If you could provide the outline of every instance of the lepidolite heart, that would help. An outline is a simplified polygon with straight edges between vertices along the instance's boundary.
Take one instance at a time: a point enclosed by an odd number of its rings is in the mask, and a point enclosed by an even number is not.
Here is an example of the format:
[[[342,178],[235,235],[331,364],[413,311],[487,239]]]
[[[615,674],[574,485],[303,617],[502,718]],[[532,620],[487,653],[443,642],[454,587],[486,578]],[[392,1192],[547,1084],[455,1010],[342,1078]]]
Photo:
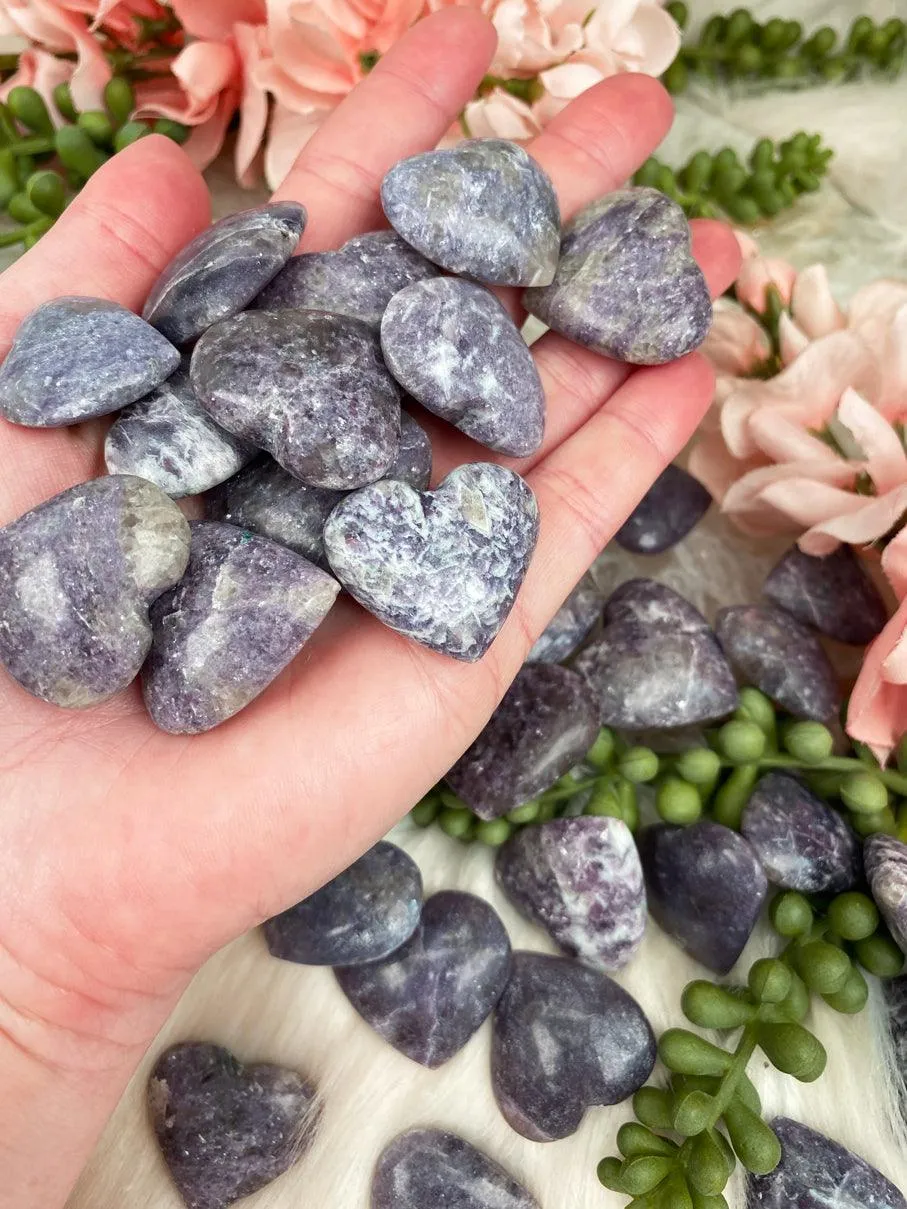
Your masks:
[[[583,210],[565,229],[556,273],[551,284],[524,292],[525,309],[573,341],[617,360],[640,364],[661,364],[686,354],[703,342],[711,324],[712,310],[707,284],[691,253],[689,224],[678,204],[656,189],[637,187],[616,191]]]
[[[894,938],[903,951],[907,954],[907,844],[892,836],[879,833],[867,837],[864,846],[864,858],[866,874],[875,900]]]
[[[624,524],[613,537],[616,543],[626,550],[639,554],[654,555],[669,549],[681,541],[696,525],[708,509],[712,501],[706,488],[681,467],[672,464],[659,476]]]
[[[456,891],[441,891],[425,901],[419,928],[408,942],[382,961],[335,970],[339,985],[362,1018],[390,1044],[417,1063],[432,1068],[440,1067],[462,1049],[494,1008],[506,985],[511,963],[511,948],[504,925],[491,907],[482,899]]]
[[[784,609],[799,621],[838,641],[856,645],[868,644],[882,631],[888,619],[888,610],[879,590],[850,545],[841,545],[835,552],[823,557],[807,555],[794,545],[767,575],[762,592],[771,603]]]
[[[528,952],[516,952],[508,985],[493,1014],[492,1085],[501,1113],[517,1132],[533,1141],[553,1141],[575,1133],[588,1107],[616,1104],[634,1093],[650,1076],[656,1057],[655,1039],[650,1024],[638,1003],[616,983],[605,975],[567,959]]]
[[[319,1108],[314,1085],[294,1070],[267,1064],[241,1065],[229,1051],[213,1044],[187,1043],[174,1046],[161,1054],[151,1074],[148,1087],[149,1110],[160,1148],[174,1182],[189,1209],[223,1209],[266,1186],[297,1162],[310,1146],[318,1122]]]
[[[371,1188],[371,1209],[539,1209],[537,1201],[499,1165],[463,1139],[453,1134],[434,1129],[412,1129],[394,1139],[383,1151],[376,1165]]]
[[[603,608],[603,596],[592,576],[585,574],[532,647],[527,657],[527,662],[559,662],[568,658],[588,636],[601,616]]]
[[[349,593],[385,624],[435,650],[472,662],[484,655],[511,610],[537,541],[539,520],[536,500],[529,486],[513,472],[494,464],[476,463],[455,468],[434,491],[419,493],[404,483],[386,480],[353,492],[336,507],[325,525],[324,544],[330,566]]]

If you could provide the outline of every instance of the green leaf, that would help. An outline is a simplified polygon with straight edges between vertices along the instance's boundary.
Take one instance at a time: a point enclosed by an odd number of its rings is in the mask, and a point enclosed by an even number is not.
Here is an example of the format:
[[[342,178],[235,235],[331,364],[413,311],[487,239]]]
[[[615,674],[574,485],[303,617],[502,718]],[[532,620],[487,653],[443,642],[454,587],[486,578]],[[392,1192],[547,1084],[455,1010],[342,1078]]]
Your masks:
[[[693,1137],[710,1127],[714,1120],[715,1100],[714,1096],[702,1090],[694,1089],[679,1093],[675,1102],[673,1128],[680,1136]]]
[[[782,1002],[790,992],[792,980],[792,971],[779,959],[765,958],[756,961],[751,968],[748,977],[748,986],[754,998],[761,1004],[776,1004]]]
[[[699,1133],[692,1144],[686,1164],[686,1168],[691,1187],[702,1194],[709,1196],[720,1194],[725,1187],[732,1172],[728,1165],[724,1150],[714,1135],[713,1131]]]
[[[645,1155],[656,1155],[670,1158],[676,1155],[678,1148],[675,1143],[655,1133],[643,1125],[628,1121],[620,1127],[617,1134],[617,1146],[623,1156],[627,1158]]]
[[[700,1027],[711,1029],[730,1029],[739,1027],[753,1019],[757,1012],[753,1004],[730,990],[705,980],[696,980],[686,985],[681,998],[681,1008],[690,1021]]]
[[[639,1089],[633,1097],[632,1105],[634,1113],[640,1122],[651,1129],[669,1130],[673,1128],[673,1110],[674,1098],[669,1091],[650,1086],[646,1086]]]
[[[781,1158],[781,1147],[778,1138],[759,1116],[736,1099],[727,1108],[723,1116],[731,1144],[737,1156],[746,1169],[754,1174],[765,1175],[774,1170]]]
[[[846,981],[852,967],[850,959],[847,954],[837,947],[822,940],[813,940],[794,951],[797,971],[809,989],[821,994],[833,993],[841,989]]]
[[[825,1071],[827,1056],[824,1046],[811,1032],[798,1023],[765,1023],[759,1027],[758,1036],[759,1044],[773,1065],[779,1070],[803,1082],[814,1082]]]
[[[853,967],[847,981],[842,988],[836,992],[822,996],[826,1003],[834,1010],[844,1014],[856,1014],[864,1008],[868,999],[869,989],[865,978],[858,968]]]
[[[720,1075],[726,1072],[732,1061],[731,1056],[725,1051],[687,1030],[675,1028],[666,1031],[659,1040],[658,1051],[660,1059],[668,1069],[680,1074],[701,1075]]]
[[[676,1159],[659,1156],[639,1156],[625,1161],[621,1168],[620,1177],[627,1192],[634,1196],[643,1195],[650,1192],[673,1172]]]
[[[621,1159],[611,1156],[602,1159],[599,1163],[597,1169],[597,1177],[603,1186],[618,1193],[627,1194],[628,1190],[623,1183]]]

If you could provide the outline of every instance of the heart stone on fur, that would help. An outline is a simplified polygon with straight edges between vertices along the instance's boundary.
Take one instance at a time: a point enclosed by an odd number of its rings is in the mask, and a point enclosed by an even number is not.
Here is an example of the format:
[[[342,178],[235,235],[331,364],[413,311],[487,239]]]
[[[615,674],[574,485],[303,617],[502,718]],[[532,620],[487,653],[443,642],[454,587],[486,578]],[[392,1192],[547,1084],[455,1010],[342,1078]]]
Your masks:
[[[712,499],[706,488],[681,467],[670,464],[657,479],[614,537],[618,545],[633,553],[651,555],[662,553],[677,544],[696,526],[710,506]]]
[[[171,733],[194,734],[213,728],[241,710],[265,689],[301,649],[330,610],[340,587],[330,576],[290,550],[230,525],[213,522],[195,522],[192,527],[191,553],[186,574],[178,586],[157,601],[152,612],[154,639],[143,677],[145,701],[152,719],[160,728]]]
[[[866,874],[874,899],[894,938],[903,951],[907,954],[907,845],[895,837],[879,833],[867,837],[864,846],[864,858]]]
[[[173,1046],[160,1056],[149,1078],[148,1101],[151,1118],[161,1151],[175,1183],[188,1209],[223,1209],[265,1187],[296,1163],[310,1146],[318,1121],[319,1109],[314,1085],[295,1071],[275,1065],[259,1064],[244,1066],[226,1049],[212,1044],[186,1043]]]
[[[380,193],[386,217],[398,233],[429,260],[455,274],[497,285],[546,286],[554,277],[560,240],[560,216],[556,194],[549,178],[524,149],[512,142],[499,139],[465,140],[452,149],[426,152],[400,161],[385,176]]]
[[[419,925],[422,896],[422,881],[418,866],[402,849],[382,840],[343,872],[295,906],[267,921],[262,927],[271,955],[285,960],[311,965],[357,965],[387,957],[407,941]]]
[[[852,548],[846,544],[822,558],[805,554],[795,544],[770,572],[763,586],[763,593],[771,603],[784,609],[802,623],[833,639],[855,645],[864,645],[872,641],[883,629],[888,619],[888,610],[879,590]]]
[[[588,1107],[616,1104],[633,1094],[650,1077],[657,1053],[652,1029],[638,1002],[607,976],[568,959],[521,951],[513,955],[513,972],[493,1016],[492,1063],[492,1087],[503,1116],[519,1134],[534,1141],[552,1141],[575,1134]]]
[[[514,456],[524,457],[538,450],[543,435],[545,402],[541,381],[529,348],[501,302],[490,291],[479,285],[446,276],[415,283],[395,295],[388,305],[381,324],[382,351],[391,373],[406,391],[431,412],[448,421],[480,443],[496,451]]]
[[[309,485],[346,490],[374,481],[386,473],[397,455],[400,433],[400,391],[384,364],[377,335],[359,321],[321,311],[249,311],[212,326],[197,343],[191,361],[192,384],[201,402],[220,426],[268,452],[289,472]]]
[[[13,345],[0,367],[0,415],[17,424],[33,427],[61,427],[110,413],[136,401],[165,381],[180,365],[179,351],[147,323],[118,303],[85,297],[60,297],[40,306],[26,317],[17,330]]]
[[[456,1135],[434,1129],[411,1129],[395,1138],[382,1152],[376,1165],[371,1188],[370,1209],[539,1209],[538,1203],[530,1193],[489,1157]]]
[[[36,696],[59,706],[82,707],[99,704],[127,687],[137,675],[152,643],[149,605],[182,577],[189,555],[189,527],[178,507],[153,484],[131,476],[110,476],[78,485],[52,498],[0,530],[0,661],[18,682]]]
[[[194,340],[213,324],[242,311],[280,270],[295,250],[306,224],[306,210],[298,203],[286,201],[259,206],[223,218],[199,234],[165,268],[148,296],[142,316],[176,345],[186,345]]]
[[[681,357],[702,343],[711,325],[712,310],[707,283],[691,252],[689,223],[678,204],[654,188],[633,187],[615,191],[583,210],[565,229],[556,274],[551,284],[524,293],[525,308],[556,331],[579,344],[617,360],[637,364],[660,364]]]
[[[527,662],[559,662],[566,659],[581,645],[602,615],[603,605],[602,593],[591,575],[587,574],[582,578],[532,647],[527,657]]]
[[[434,491],[419,493],[406,484],[387,480],[362,489],[345,498],[330,516],[324,530],[325,549],[332,569],[350,594],[387,625],[433,649],[471,662],[483,656],[511,610],[529,563],[538,535],[538,508],[532,491],[518,475],[496,464],[475,463],[455,468]]]
[[[490,1014],[506,985],[511,963],[510,945],[504,925],[491,907],[481,898],[455,891],[441,891],[424,902],[420,927],[405,945],[380,962],[336,969],[337,982],[361,1017],[392,1046],[417,1063],[430,1068],[440,1067],[462,1049]]]

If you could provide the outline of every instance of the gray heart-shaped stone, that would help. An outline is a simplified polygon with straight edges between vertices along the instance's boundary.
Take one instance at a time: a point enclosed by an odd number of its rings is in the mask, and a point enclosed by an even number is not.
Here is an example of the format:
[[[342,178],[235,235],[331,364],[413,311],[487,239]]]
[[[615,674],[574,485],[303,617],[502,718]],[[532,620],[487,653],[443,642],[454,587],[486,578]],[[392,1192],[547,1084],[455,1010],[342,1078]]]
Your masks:
[[[582,578],[532,647],[527,657],[527,662],[559,662],[568,658],[586,639],[601,616],[603,608],[603,596],[592,576],[588,574]]]
[[[888,620],[888,609],[876,585],[851,546],[843,545],[827,556],[818,557],[805,554],[795,545],[785,554],[768,575],[763,586],[763,593],[771,603],[784,609],[799,621],[838,641],[855,645],[866,645],[881,632]]]
[[[463,141],[454,148],[423,153],[398,162],[385,176],[380,193],[386,217],[399,234],[429,260],[456,274],[497,285],[546,285],[554,277],[560,240],[560,215],[556,194],[549,178],[523,148],[512,142],[495,138]]]
[[[371,1188],[371,1209],[515,1209],[539,1209],[538,1202],[502,1168],[483,1153],[458,1136],[435,1129],[412,1129],[398,1136],[383,1151],[376,1165]]]
[[[485,653],[510,612],[528,566],[538,535],[538,509],[532,490],[518,475],[496,464],[475,463],[455,468],[434,491],[419,493],[401,482],[383,481],[352,493],[335,508],[324,529],[325,548],[332,569],[350,594],[388,626],[433,649],[467,661],[475,661]]]
[[[657,479],[627,520],[614,536],[615,543],[633,553],[652,555],[664,552],[680,542],[698,523],[710,506],[712,499],[706,488],[681,467],[670,464]]]
[[[524,305],[530,313],[575,342],[616,360],[639,364],[660,364],[681,357],[702,343],[711,325],[712,310],[707,283],[691,252],[689,226],[681,207],[655,188],[632,187],[616,191],[581,211],[565,228],[556,275],[550,285],[524,292]]]
[[[895,837],[877,833],[866,838],[863,852],[866,874],[874,898],[897,944],[907,955],[907,845]]]

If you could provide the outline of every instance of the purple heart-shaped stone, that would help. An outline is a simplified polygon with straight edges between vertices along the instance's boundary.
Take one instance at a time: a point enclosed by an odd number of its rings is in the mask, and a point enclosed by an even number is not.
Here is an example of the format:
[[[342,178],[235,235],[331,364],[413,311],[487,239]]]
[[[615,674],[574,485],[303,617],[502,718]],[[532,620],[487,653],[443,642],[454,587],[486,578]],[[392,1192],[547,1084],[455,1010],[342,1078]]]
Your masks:
[[[628,551],[640,554],[653,555],[666,551],[681,541],[698,523],[710,506],[712,498],[704,486],[680,466],[669,465],[657,479],[614,537],[615,542]]]
[[[602,615],[603,599],[602,594],[591,575],[585,574],[532,647],[527,657],[527,662],[559,662],[568,658],[588,636]]]
[[[784,609],[802,623],[813,627],[826,636],[848,644],[864,645],[872,641],[883,629],[888,619],[888,609],[878,589],[851,546],[843,545],[827,556],[819,557],[806,554],[795,545],[785,554],[768,575],[763,586],[763,593],[771,603]]]
[[[398,1136],[383,1151],[376,1165],[371,1188],[371,1209],[515,1209],[539,1209],[538,1202],[502,1168],[483,1153],[458,1136],[435,1129],[412,1129]]]

